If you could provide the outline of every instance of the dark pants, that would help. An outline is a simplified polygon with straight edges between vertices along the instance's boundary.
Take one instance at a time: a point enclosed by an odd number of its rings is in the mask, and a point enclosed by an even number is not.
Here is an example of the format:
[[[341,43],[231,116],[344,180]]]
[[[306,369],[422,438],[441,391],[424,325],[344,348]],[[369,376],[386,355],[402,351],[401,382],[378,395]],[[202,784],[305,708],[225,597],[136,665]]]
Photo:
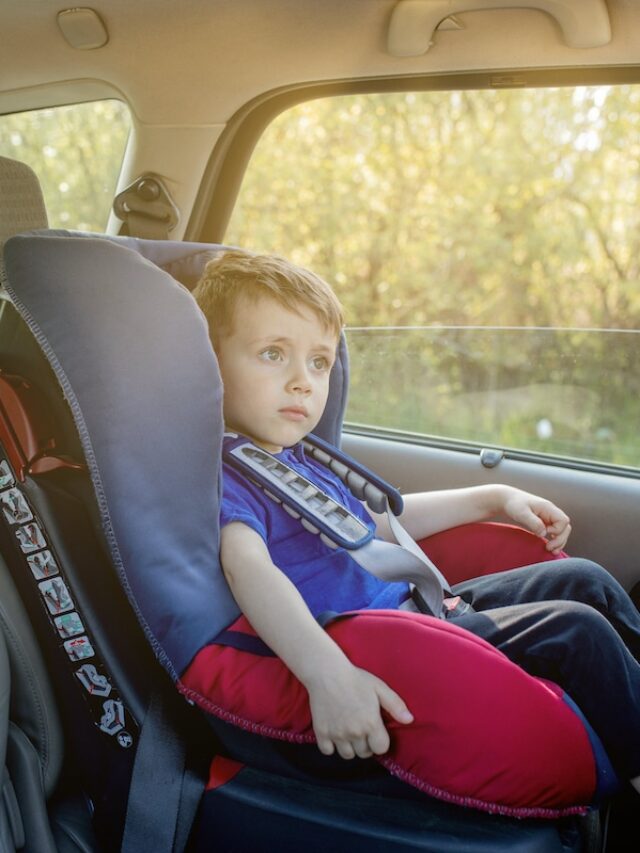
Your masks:
[[[622,779],[640,776],[640,614],[625,591],[605,569],[587,560],[572,558],[539,564],[470,580],[453,586],[453,591],[472,604],[475,611],[455,618],[455,623],[487,641],[532,675],[547,678],[559,684],[577,704],[600,737],[617,772]]]

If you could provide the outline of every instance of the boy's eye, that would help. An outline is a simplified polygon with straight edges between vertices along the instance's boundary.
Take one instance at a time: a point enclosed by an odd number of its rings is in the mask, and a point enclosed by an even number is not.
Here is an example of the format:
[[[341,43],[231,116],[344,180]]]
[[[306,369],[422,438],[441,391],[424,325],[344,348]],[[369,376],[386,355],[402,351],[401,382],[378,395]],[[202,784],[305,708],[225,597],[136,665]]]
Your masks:
[[[330,369],[331,365],[328,358],[324,356],[316,356],[311,359],[311,364],[314,370],[322,371],[326,371]]]
[[[283,356],[281,350],[276,347],[270,347],[262,351],[261,351],[259,355],[262,360],[275,362],[282,360]]]

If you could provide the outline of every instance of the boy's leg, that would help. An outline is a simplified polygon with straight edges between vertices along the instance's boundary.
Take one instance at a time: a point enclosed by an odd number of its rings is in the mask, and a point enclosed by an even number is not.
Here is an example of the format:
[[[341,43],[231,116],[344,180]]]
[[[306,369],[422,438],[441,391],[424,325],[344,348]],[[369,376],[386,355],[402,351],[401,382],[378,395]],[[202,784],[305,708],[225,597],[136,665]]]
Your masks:
[[[629,779],[640,775],[640,666],[606,617],[591,606],[574,601],[554,600],[508,606],[465,614],[455,619],[455,624],[483,638],[531,674],[549,679],[560,685],[578,705],[600,737],[610,758],[621,778]]]
[[[471,603],[476,611],[480,611],[519,604],[562,600],[578,602],[589,605],[605,616],[622,638],[636,659],[640,661],[640,613],[622,586],[607,571],[597,564],[581,558],[569,558],[506,571],[463,582],[454,586],[453,591]]]

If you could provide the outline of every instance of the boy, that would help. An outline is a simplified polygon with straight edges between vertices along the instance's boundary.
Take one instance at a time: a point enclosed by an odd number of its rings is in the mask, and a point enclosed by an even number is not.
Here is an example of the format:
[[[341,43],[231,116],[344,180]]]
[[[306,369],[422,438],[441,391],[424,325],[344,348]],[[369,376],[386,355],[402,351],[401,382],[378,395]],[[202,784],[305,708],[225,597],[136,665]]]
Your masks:
[[[383,583],[359,567],[343,549],[331,550],[237,472],[225,466],[221,526],[221,563],[232,592],[252,627],[307,689],[313,726],[320,752],[351,758],[385,754],[391,742],[380,712],[385,711],[399,724],[411,724],[413,717],[402,698],[376,676],[355,666],[315,619],[326,611],[401,608],[410,596],[407,583]],[[277,257],[230,251],[209,262],[194,295],[207,318],[224,385],[225,428],[245,436],[296,469],[354,512],[383,538],[390,538],[384,518],[373,518],[334,475],[305,457],[299,441],[317,425],[327,400],[330,373],[343,323],[340,305],[329,286],[318,277]],[[600,736],[618,773],[640,791],[640,615],[625,592],[605,570],[585,560],[568,559],[487,576],[454,586],[474,609],[455,618],[456,624],[485,639],[532,674],[556,680],[578,704]],[[401,523],[416,540],[449,528],[502,515],[547,540],[546,548],[555,554],[562,550],[571,532],[569,517],[551,502],[508,486],[493,485],[406,496]]]

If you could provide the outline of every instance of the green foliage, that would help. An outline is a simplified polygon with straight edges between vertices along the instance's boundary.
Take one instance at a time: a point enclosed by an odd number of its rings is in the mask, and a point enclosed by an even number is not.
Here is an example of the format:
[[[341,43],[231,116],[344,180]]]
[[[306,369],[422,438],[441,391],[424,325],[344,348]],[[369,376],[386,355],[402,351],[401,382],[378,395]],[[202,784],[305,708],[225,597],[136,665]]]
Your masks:
[[[524,448],[543,453],[632,466],[640,465],[640,437],[637,430],[640,414],[640,381],[633,370],[637,362],[637,336],[624,332],[595,333],[581,330],[472,328],[431,328],[418,329],[400,328],[353,328],[347,330],[351,361],[350,422],[433,436],[450,436],[483,445]]]
[[[640,233],[640,145],[638,141],[640,90],[625,86],[571,89],[417,93],[349,96],[305,103],[280,116],[267,131],[254,153],[227,236],[229,242],[282,253],[315,269],[335,286],[353,325],[491,324],[639,328],[640,296],[637,286]]]
[[[98,232],[105,230],[112,203],[130,126],[129,112],[122,102],[113,100],[88,103],[4,116],[0,118],[0,154],[27,163],[36,172],[42,185],[50,226]]]
[[[483,334],[479,326],[640,330],[640,89],[630,86],[519,90],[413,93],[347,96],[301,104],[276,119],[255,149],[227,235],[227,242],[285,255],[314,269],[333,284],[345,307],[349,324],[356,327],[464,326],[462,352],[452,331],[435,347],[433,331],[350,334],[353,370],[349,420],[394,428],[638,465],[638,334],[565,333],[563,337]],[[539,438],[538,423],[550,420],[554,436]]]

